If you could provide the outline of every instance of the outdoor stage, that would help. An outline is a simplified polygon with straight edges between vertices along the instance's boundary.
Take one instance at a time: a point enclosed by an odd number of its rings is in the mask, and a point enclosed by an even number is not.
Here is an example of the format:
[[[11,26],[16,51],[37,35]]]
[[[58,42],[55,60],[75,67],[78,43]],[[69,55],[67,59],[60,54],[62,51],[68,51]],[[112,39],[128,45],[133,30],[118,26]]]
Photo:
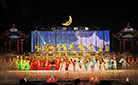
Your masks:
[[[6,83],[7,81],[10,82],[14,82],[18,83],[21,78],[25,78],[30,81],[46,81],[49,77],[53,77],[58,79],[58,81],[72,81],[77,78],[80,78],[80,80],[87,80],[87,81],[92,77],[96,77],[100,79],[101,80],[111,80],[125,82],[127,77],[132,84],[137,84],[138,82],[138,70],[110,70],[100,71],[102,70],[98,71],[82,71],[84,72],[80,71],[79,72],[77,71],[51,71],[53,70],[49,71],[41,70],[40,71],[36,70],[26,71],[8,70],[6,71],[0,71],[0,82],[2,83]]]

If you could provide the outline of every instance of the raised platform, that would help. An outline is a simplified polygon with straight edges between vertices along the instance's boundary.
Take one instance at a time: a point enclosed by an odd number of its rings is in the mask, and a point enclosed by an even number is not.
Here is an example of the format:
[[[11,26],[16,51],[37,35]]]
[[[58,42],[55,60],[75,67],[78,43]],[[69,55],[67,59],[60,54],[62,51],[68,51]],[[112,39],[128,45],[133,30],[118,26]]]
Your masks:
[[[52,71],[39,70],[23,71],[10,70],[8,71],[0,71],[0,81],[1,83],[5,81],[16,82],[17,82],[22,78],[26,78],[27,80],[34,81],[46,81],[48,78],[53,76],[54,77],[61,81],[63,80],[65,81],[74,80],[76,78],[80,78],[82,80],[89,80],[90,77],[97,77],[101,80],[110,80],[125,81],[127,77],[129,80],[129,81],[135,84],[138,84],[138,70],[113,70],[97,71],[82,71],[84,72],[80,71],[54,71],[50,70]]]

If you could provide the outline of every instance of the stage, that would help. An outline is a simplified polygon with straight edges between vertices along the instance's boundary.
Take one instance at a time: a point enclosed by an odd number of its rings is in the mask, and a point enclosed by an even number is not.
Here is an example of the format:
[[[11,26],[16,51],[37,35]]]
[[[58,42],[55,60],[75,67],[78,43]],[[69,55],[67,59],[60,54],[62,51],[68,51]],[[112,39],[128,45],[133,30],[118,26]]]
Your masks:
[[[138,83],[137,78],[138,80],[138,70],[110,70],[100,71],[102,70],[98,71],[82,71],[84,72],[80,71],[56,71],[50,70],[52,71],[39,70],[23,71],[19,70],[21,71],[13,70],[8,70],[6,71],[0,71],[0,81],[2,84],[5,83],[11,82],[15,82],[17,83],[21,78],[25,78],[30,81],[46,81],[49,77],[53,77],[58,79],[58,81],[72,81],[77,78],[80,78],[83,82],[84,80],[88,81],[90,77],[96,77],[100,79],[101,80],[111,80],[125,82],[127,77],[130,83],[131,82],[132,84],[136,84]]]

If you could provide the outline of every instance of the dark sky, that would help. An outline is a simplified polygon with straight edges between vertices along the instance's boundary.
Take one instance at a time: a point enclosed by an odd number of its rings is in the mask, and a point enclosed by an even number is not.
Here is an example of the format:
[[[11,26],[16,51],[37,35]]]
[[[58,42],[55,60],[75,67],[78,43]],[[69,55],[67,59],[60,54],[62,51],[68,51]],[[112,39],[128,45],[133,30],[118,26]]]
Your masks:
[[[35,28],[35,26],[43,27],[56,26],[62,26],[61,23],[65,22],[69,17],[67,16],[71,15],[73,19],[71,26],[97,26],[101,28],[102,29],[107,29],[117,32],[125,27],[129,21],[131,25],[134,29],[137,29],[138,27],[138,17],[136,7],[135,7],[129,3],[129,4],[122,3],[118,4],[118,2],[114,3],[115,2],[109,3],[111,2],[106,3],[98,1],[96,2],[89,0],[90,1],[84,0],[83,1],[77,0],[72,0],[74,1],[68,0],[0,0],[0,30],[3,31],[10,28],[13,23],[15,23],[17,28],[21,30],[26,31],[34,30]]]

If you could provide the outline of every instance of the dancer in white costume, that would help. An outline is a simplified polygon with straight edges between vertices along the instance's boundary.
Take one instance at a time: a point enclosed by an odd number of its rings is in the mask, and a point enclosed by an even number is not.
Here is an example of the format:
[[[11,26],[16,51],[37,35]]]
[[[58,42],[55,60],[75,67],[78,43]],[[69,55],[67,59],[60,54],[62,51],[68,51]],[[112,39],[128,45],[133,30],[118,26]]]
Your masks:
[[[117,70],[117,62],[115,57],[113,57],[113,60],[112,69]]]
[[[79,65],[78,60],[76,60],[75,65],[75,71],[80,71],[80,69]]]
[[[96,70],[94,71],[99,70],[99,63],[97,59],[96,60],[96,61],[94,65],[94,70]]]
[[[70,63],[68,69],[69,71],[73,71],[74,69],[73,63],[70,59]]]
[[[101,70],[105,70],[105,64],[103,60],[102,61],[100,65],[101,65]]]
[[[103,59],[105,63],[105,70],[108,70],[109,62],[109,60],[107,56],[104,58]]]
[[[92,65],[90,61],[88,61],[87,64],[87,71],[91,71],[93,69],[91,67]]]
[[[81,64],[81,71],[85,71],[84,59]]]
[[[62,61],[61,65],[60,66],[60,70],[62,71],[66,71],[65,67],[66,69],[66,65],[65,61]]]

